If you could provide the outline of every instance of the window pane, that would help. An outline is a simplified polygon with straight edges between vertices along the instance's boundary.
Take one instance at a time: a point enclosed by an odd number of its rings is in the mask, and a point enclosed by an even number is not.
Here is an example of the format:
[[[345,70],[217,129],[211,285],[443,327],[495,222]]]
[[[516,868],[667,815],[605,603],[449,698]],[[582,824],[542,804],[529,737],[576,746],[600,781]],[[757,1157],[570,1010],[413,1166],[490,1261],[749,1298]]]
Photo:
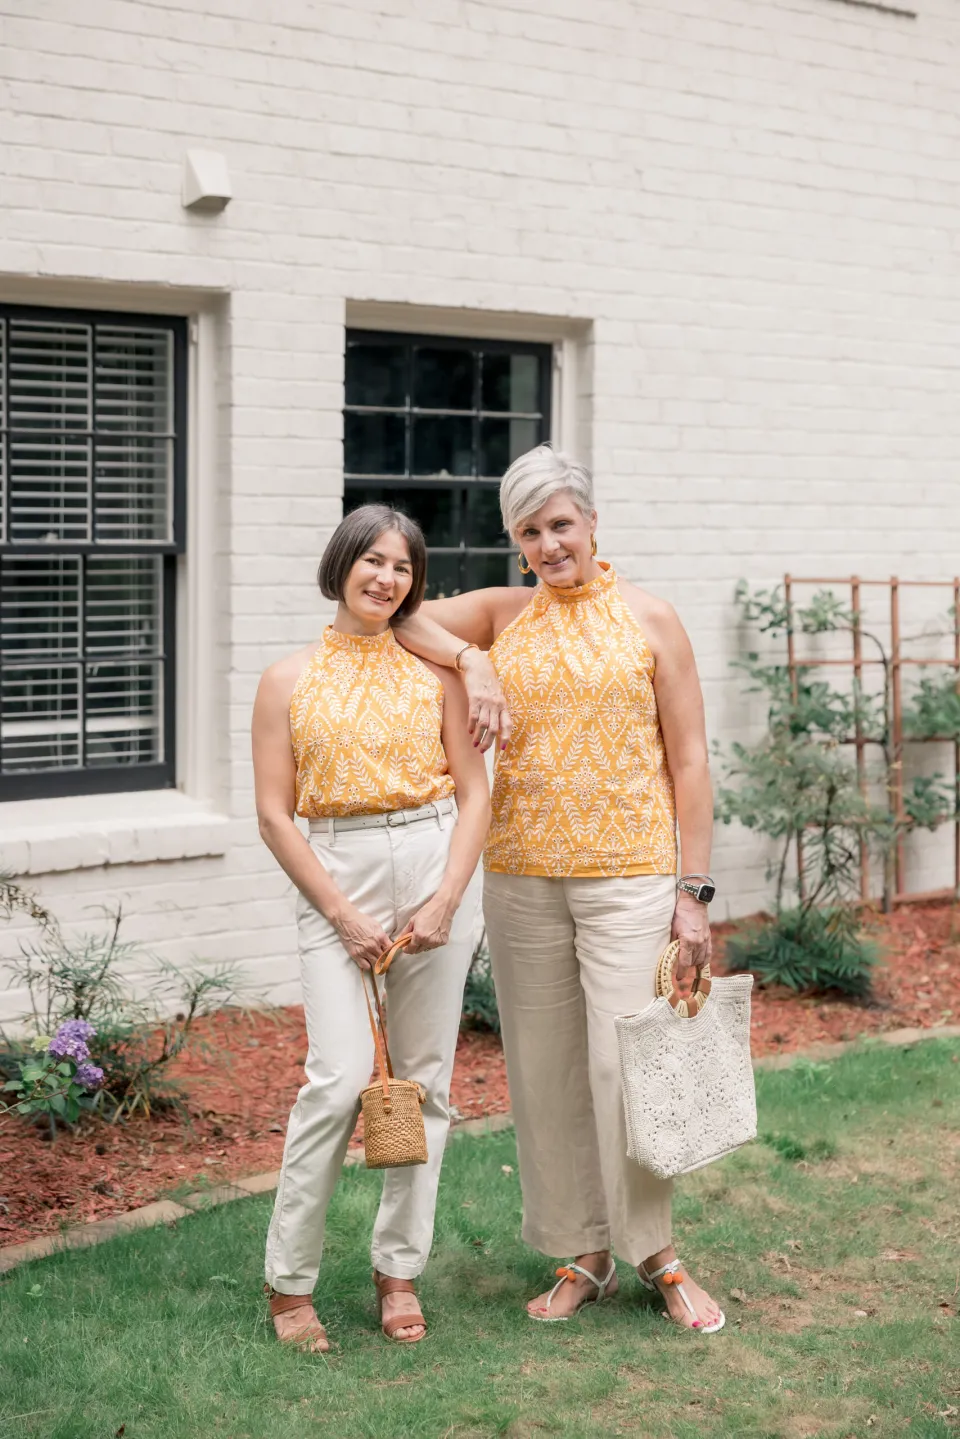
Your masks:
[[[172,359],[173,353],[173,337],[170,331],[152,331],[123,327],[99,326],[96,331],[95,418],[97,431],[145,432],[167,435],[173,432]]]
[[[101,663],[88,667],[86,687],[86,740],[87,764],[97,767],[156,763],[162,758],[160,722],[161,676],[159,664],[129,664]]]
[[[516,411],[530,413],[539,411],[539,393],[540,361],[536,355],[485,353],[482,358],[482,406],[483,410]]]
[[[161,649],[161,624],[162,560],[158,557],[111,557],[90,557],[87,563],[85,618],[87,654],[157,655]]]
[[[10,539],[23,541],[65,540],[86,541],[89,537],[90,441],[80,435],[37,435],[33,437],[13,438],[10,443]]]
[[[405,420],[403,416],[384,414],[360,414],[347,412],[344,417],[344,461],[346,474],[403,474],[405,470]]]
[[[347,484],[345,492],[344,512],[348,513],[362,504],[377,503],[393,506],[414,519],[423,530],[427,544],[446,547],[456,546],[460,543],[459,526],[461,489],[446,486],[424,487],[407,487]]]
[[[462,592],[461,571],[461,555],[431,554],[428,556],[427,579],[425,597],[429,599],[450,597]]]
[[[467,417],[416,417],[413,422],[413,452],[412,473],[419,475],[441,475],[468,476],[473,473],[473,421]]]
[[[12,319],[9,324],[9,425],[12,430],[91,430],[91,328],[87,325],[62,324],[54,321]]]
[[[406,405],[405,376],[404,372],[405,348],[402,344],[390,345],[361,342],[348,342],[346,353],[346,401],[347,405],[402,407]]]
[[[464,589],[469,590],[486,587],[510,585],[513,581],[510,566],[516,566],[516,557],[512,554],[482,554],[467,552]]]
[[[485,420],[481,421],[481,432],[479,473],[484,476],[500,477],[514,460],[540,442],[540,422],[536,420]]]
[[[6,556],[0,567],[0,652],[6,660],[78,654],[80,649],[80,560],[76,557],[16,557]]]
[[[96,447],[96,535],[97,539],[137,541],[167,540],[171,537],[172,511],[173,440],[168,439],[118,438],[114,440],[98,439]]]
[[[499,488],[477,485],[467,488],[466,544],[479,546],[507,546],[511,543],[503,528],[499,499]]]
[[[75,768],[80,764],[79,671],[77,665],[39,665],[24,667],[4,664],[0,686],[0,766],[6,772]]]
[[[437,409],[470,410],[475,406],[474,375],[478,356],[470,350],[458,350],[446,348],[421,348],[414,351],[413,405],[418,408]]]

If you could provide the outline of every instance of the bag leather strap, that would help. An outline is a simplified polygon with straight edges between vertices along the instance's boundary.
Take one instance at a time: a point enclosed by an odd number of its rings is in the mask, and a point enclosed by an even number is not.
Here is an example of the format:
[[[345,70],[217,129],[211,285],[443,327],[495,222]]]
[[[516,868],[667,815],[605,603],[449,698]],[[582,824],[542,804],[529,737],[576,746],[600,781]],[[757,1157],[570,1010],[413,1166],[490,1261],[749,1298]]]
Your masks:
[[[385,1020],[375,976],[386,973],[397,954],[410,943],[412,935],[404,934],[374,962],[372,971],[362,970],[361,975],[375,1051],[379,1079],[383,1090],[385,1110],[390,1112],[390,1080],[395,1078],[389,1053]],[[376,1012],[376,1020],[370,1000],[370,989],[372,989]]]

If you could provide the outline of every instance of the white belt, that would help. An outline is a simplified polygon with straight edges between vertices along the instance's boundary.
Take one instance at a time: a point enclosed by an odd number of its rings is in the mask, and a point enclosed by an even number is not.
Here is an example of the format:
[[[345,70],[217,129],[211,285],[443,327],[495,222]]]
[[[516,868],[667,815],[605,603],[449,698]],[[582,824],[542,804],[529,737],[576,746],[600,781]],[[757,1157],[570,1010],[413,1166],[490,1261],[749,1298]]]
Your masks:
[[[332,834],[349,830],[388,827],[397,827],[432,819],[439,821],[442,816],[455,812],[454,799],[446,798],[417,808],[369,814],[314,819],[309,822],[310,832]]]

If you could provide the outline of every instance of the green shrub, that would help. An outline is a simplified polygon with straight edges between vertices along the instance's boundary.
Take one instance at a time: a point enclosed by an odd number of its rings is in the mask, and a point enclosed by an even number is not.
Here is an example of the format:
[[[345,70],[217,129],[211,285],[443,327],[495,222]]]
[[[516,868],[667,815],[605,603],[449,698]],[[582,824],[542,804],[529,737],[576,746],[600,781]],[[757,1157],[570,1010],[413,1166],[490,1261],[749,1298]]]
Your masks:
[[[877,948],[860,934],[855,911],[846,907],[820,910],[812,907],[784,910],[772,919],[745,925],[728,938],[725,953],[727,967],[734,971],[751,971],[761,985],[782,985],[795,991],[836,992],[855,997],[865,997],[870,991],[872,970],[878,958]]]
[[[35,1055],[67,1021],[91,1028],[88,1057],[103,1075],[94,1091],[72,1097],[66,1109],[57,1104],[49,1116],[55,1134],[57,1118],[70,1124],[80,1109],[95,1109],[113,1122],[140,1113],[174,1109],[187,1116],[181,1083],[169,1073],[172,1061],[189,1049],[210,1049],[198,1039],[195,1024],[200,1017],[237,1000],[235,967],[185,971],[142,953],[137,945],[120,940],[121,911],[106,912],[102,930],[66,938],[55,919],[36,897],[8,876],[0,873],[0,918],[23,913],[38,927],[36,937],[22,944],[19,957],[9,962],[9,983],[27,989],[31,1010],[19,1018],[27,1037],[7,1036],[0,1030],[0,1085],[15,1093],[22,1104],[47,1077],[33,1075],[39,1063]],[[146,998],[135,997],[125,971],[130,964],[150,980]]]
[[[462,1013],[462,1023],[464,1028],[490,1032],[499,1035],[501,1031],[499,1012],[488,952],[482,936],[475,950],[465,986]]]

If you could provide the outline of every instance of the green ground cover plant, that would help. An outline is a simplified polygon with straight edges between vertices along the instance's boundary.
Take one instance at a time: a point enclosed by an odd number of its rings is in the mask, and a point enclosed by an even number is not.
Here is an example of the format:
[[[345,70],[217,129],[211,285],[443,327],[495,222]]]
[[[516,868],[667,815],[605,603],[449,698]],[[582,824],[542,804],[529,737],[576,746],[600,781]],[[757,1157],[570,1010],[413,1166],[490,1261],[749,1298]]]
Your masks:
[[[537,1439],[541,1436],[788,1439],[905,1435],[936,1439],[959,1432],[960,1322],[957,1318],[960,1239],[960,1044],[934,1040],[907,1050],[876,1047],[835,1061],[758,1074],[762,1140],[678,1186],[676,1237],[682,1255],[721,1299],[729,1318],[724,1332],[708,1339],[673,1330],[646,1301],[624,1263],[619,1297],[569,1325],[536,1325],[524,1317],[523,1300],[542,1286],[550,1266],[517,1240],[520,1202],[513,1135],[461,1136],[451,1143],[442,1178],[435,1253],[421,1290],[432,1331],[421,1346],[391,1346],[377,1333],[366,1250],[381,1178],[358,1168],[347,1171],[334,1199],[317,1304],[338,1348],[326,1359],[281,1349],[269,1334],[259,1287],[270,1197],[235,1202],[177,1223],[22,1267],[0,1280],[0,1436],[9,1439],[137,1439],[272,1439],[290,1433],[341,1439]]]

